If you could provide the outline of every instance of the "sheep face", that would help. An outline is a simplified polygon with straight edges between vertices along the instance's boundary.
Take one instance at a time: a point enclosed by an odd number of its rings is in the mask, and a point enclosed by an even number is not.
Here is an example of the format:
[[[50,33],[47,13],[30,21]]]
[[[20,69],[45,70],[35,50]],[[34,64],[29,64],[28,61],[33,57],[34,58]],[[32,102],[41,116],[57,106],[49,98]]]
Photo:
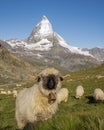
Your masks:
[[[46,96],[53,95],[49,93],[52,93],[54,94],[57,93],[57,90],[58,92],[61,87],[61,82],[63,79],[59,72],[60,71],[56,71],[58,70],[51,68],[53,69],[47,69],[41,72],[38,77],[38,80],[37,80],[39,84],[39,88],[41,93]]]

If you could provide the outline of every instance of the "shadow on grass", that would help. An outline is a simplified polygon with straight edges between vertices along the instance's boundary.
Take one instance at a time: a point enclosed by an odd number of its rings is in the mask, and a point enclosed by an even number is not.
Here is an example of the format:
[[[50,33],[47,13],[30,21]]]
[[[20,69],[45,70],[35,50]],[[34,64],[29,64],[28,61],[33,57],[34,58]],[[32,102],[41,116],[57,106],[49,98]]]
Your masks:
[[[38,124],[40,123],[36,122],[33,122],[35,123],[27,123],[23,130],[38,130]]]
[[[88,101],[87,103],[92,104],[100,103],[104,103],[104,102],[99,100],[97,101],[92,97],[94,96],[87,96],[85,97],[89,100]]]
[[[87,96],[85,97],[89,100],[88,101],[87,103],[92,104],[92,103],[96,103],[93,97],[94,96]]]

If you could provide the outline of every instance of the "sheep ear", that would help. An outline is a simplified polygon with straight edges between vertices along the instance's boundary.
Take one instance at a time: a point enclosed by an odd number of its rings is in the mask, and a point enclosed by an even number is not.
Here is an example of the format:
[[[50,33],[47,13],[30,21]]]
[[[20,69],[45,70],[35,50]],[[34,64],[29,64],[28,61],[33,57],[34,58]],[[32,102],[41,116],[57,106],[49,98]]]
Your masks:
[[[63,81],[63,77],[61,76],[60,75],[60,80]]]
[[[37,82],[40,82],[41,79],[40,76],[37,76]]]

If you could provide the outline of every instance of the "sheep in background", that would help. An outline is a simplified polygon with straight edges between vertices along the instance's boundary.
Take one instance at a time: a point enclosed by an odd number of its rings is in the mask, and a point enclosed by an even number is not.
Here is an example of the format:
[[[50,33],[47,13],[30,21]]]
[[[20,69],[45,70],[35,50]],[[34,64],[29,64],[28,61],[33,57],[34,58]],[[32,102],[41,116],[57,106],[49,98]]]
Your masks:
[[[68,98],[68,96],[69,92],[67,88],[64,88],[60,89],[60,90],[57,94],[57,102],[59,103],[63,102],[61,101],[67,102]]]
[[[75,96],[78,100],[79,99],[84,95],[84,88],[80,85],[78,86],[77,87],[75,92]]]
[[[7,92],[8,95],[11,95],[12,93],[9,89]]]
[[[12,94],[13,92],[13,97],[16,98],[17,96],[17,90],[13,90]]]
[[[99,89],[101,88],[97,88],[94,90],[93,97],[96,102],[99,101],[104,101],[104,94],[103,90]]]
[[[6,96],[7,92],[5,90],[1,90],[0,94],[1,92],[1,94],[5,94]]]

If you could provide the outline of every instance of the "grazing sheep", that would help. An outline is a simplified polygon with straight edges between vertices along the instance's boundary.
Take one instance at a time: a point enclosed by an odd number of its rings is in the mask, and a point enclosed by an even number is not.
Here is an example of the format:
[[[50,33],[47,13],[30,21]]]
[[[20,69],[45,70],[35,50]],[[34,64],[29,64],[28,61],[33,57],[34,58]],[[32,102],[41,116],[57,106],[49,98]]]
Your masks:
[[[60,90],[57,94],[57,99],[58,103],[61,103],[62,101],[67,102],[68,98],[68,96],[69,92],[67,88],[64,88],[60,89]]]
[[[104,101],[104,93],[100,88],[96,88],[94,91],[93,96],[94,100],[97,101]]]
[[[5,94],[6,96],[7,92],[3,90],[2,89],[1,94]]]
[[[17,90],[13,90],[13,97],[16,98],[17,96]]]
[[[83,96],[84,92],[84,88],[80,85],[78,86],[77,87],[75,92],[75,96],[78,100],[79,99]]]
[[[56,69],[52,68],[48,68],[44,70],[39,74],[37,81],[38,81],[38,84],[36,84],[33,86],[29,88],[26,88],[22,90],[17,94],[16,103],[16,118],[17,124],[19,128],[19,129],[23,129],[26,125],[28,123],[33,123],[37,121],[42,121],[47,120],[47,119],[52,117],[53,114],[55,114],[58,108],[57,98],[57,94],[61,87],[61,84],[62,78],[60,74]]]
[[[12,93],[9,89],[7,92],[8,95],[11,95]]]

